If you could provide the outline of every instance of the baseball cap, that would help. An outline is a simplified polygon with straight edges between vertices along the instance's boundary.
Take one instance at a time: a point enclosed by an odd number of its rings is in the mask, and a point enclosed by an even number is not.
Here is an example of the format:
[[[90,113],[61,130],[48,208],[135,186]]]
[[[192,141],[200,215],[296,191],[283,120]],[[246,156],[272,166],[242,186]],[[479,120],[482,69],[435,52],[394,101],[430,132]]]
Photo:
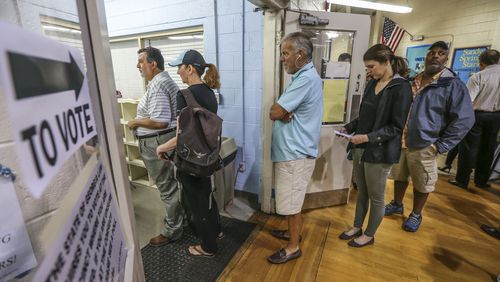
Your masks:
[[[449,50],[448,44],[446,42],[442,41],[438,41],[434,43],[429,47],[429,50],[435,47],[437,47],[441,48],[445,50]]]
[[[191,49],[183,51],[174,61],[173,61],[167,64],[172,67],[179,66],[183,64],[191,64],[197,67],[199,67],[203,68],[207,65],[203,57],[198,51]]]

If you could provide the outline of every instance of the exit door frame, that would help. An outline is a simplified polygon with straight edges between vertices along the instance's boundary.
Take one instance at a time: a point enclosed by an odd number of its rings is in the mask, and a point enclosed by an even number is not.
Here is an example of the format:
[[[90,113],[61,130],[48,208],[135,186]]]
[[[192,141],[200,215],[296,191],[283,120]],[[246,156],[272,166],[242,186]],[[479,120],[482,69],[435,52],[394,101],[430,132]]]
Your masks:
[[[274,209],[272,194],[273,183],[272,178],[273,165],[270,159],[272,124],[268,117],[268,110],[277,100],[282,92],[283,86],[289,81],[290,75],[282,74],[279,58],[280,40],[287,34],[300,30],[298,13],[289,13],[285,15],[284,10],[276,13],[264,13],[264,55],[263,90],[261,122],[262,149],[261,188],[259,198],[262,212],[273,213]],[[312,15],[324,19],[329,19],[329,25],[323,27],[319,26],[313,27],[319,29],[349,31],[354,32],[354,36],[350,74],[349,87],[347,99],[347,105],[346,122],[354,119],[352,106],[353,98],[357,95],[361,98],[366,80],[366,74],[362,59],[364,52],[368,49],[371,21],[370,16],[364,15],[329,12],[306,11]],[[334,129],[343,126],[342,125],[322,125],[322,140],[320,144],[320,150],[327,150],[326,147],[333,145],[338,159],[345,159],[345,151],[333,144],[337,141],[332,138]],[[347,191],[347,202],[349,187],[345,184],[350,181],[352,168],[345,168],[338,164],[331,164],[332,169],[338,174],[348,175],[343,179],[328,180],[332,183],[322,183],[323,186],[338,186]],[[272,70],[273,74],[268,71]]]

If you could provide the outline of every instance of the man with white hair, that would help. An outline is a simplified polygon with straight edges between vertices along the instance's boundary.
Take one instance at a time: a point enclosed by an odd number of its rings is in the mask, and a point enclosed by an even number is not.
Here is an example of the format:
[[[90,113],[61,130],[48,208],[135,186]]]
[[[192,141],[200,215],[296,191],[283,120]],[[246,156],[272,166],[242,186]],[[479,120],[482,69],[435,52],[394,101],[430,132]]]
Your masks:
[[[281,239],[288,240],[288,245],[267,258],[269,262],[275,264],[283,263],[301,256],[299,245],[302,222],[301,211],[308,183],[312,175],[318,153],[318,147],[323,109],[322,82],[312,62],[312,55],[313,47],[311,39],[303,32],[295,32],[286,36],[281,43],[281,55],[280,59],[286,72],[292,75],[290,82],[278,100],[271,108],[269,115],[273,122],[271,156],[274,166],[274,182],[276,194],[276,213],[288,216],[288,230],[273,230],[270,234]]]

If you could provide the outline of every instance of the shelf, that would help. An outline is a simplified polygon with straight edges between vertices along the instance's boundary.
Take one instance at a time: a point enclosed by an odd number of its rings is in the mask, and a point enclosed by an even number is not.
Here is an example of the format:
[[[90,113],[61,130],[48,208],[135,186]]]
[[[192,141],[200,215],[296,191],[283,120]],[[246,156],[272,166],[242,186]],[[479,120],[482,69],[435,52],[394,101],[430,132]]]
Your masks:
[[[125,138],[123,138],[123,143],[126,145],[138,147],[138,141],[130,141]]]
[[[139,151],[139,147],[137,146],[129,146],[127,145],[126,147],[127,151],[126,155],[127,155],[129,161],[140,160],[141,160],[141,156]]]
[[[144,162],[141,160],[139,159],[131,160],[130,161],[128,157],[126,157],[127,162],[129,165],[138,166],[144,168],[145,168]]]
[[[124,98],[118,98],[118,103],[123,104],[123,103],[138,104],[139,102],[139,100],[138,99]]]
[[[135,142],[136,141],[134,136],[132,132],[129,127],[125,125],[123,126],[124,134],[124,139],[127,141],[123,143]]]
[[[129,175],[129,180],[132,185],[138,187],[151,187],[157,190],[153,180],[149,177],[148,172],[142,159],[139,150],[139,145],[138,140],[135,139],[133,132],[127,125],[128,122],[136,117],[139,100],[127,98],[119,98],[118,102],[120,106],[120,122],[123,128],[123,142],[126,155],[126,159]]]
[[[125,121],[128,121],[136,118],[137,112],[138,102],[137,100],[129,99],[125,99],[120,103],[121,113],[121,122],[123,125]]]
[[[135,186],[150,187],[157,188],[156,185],[151,185],[147,176],[144,176],[144,177],[133,180],[129,177],[129,181]]]

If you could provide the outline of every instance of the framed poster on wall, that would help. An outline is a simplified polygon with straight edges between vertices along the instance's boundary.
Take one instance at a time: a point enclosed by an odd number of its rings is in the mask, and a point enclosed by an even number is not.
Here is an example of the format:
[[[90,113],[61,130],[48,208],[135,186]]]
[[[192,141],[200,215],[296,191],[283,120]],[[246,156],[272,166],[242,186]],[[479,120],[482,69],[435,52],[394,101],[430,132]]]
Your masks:
[[[408,67],[410,68],[410,72],[409,77],[412,78],[414,77],[424,69],[425,59],[428,49],[431,45],[432,44],[427,44],[423,45],[413,46],[407,47],[406,54],[406,58],[408,61]]]
[[[454,72],[456,72],[460,79],[466,84],[471,75],[479,71],[479,55],[485,50],[489,49],[489,46],[478,46],[480,47],[455,48],[453,54],[451,67]]]

